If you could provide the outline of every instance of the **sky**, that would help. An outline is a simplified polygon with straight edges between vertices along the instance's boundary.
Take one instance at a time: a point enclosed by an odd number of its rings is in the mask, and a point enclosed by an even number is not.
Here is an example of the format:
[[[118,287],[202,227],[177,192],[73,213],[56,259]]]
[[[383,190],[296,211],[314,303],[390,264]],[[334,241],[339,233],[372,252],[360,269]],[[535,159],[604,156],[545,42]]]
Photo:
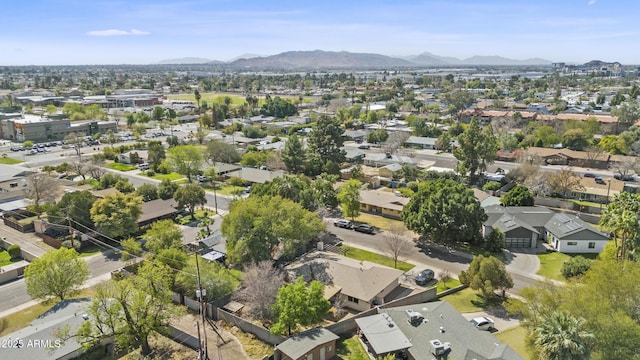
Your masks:
[[[149,64],[182,57],[196,57],[225,61],[244,54],[272,55],[287,51],[310,50],[365,52],[396,56],[418,55],[425,52],[464,59],[476,55],[496,55],[517,59],[538,57],[556,62],[584,63],[591,60],[618,61],[624,64],[640,64],[640,0],[427,0],[421,1],[337,0],[192,0],[188,1],[168,0],[12,0],[3,2],[0,14],[0,65]]]

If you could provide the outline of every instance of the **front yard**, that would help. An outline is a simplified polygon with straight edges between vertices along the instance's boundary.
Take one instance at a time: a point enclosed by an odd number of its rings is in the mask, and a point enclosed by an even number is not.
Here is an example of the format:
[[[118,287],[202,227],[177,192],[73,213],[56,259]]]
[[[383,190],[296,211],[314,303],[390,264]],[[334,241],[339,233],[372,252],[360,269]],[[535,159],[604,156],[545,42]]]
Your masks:
[[[403,222],[399,220],[392,219],[366,213],[362,213],[354,219],[357,222],[365,223],[373,226],[381,230],[388,231],[395,227],[400,227],[398,228],[406,229]]]
[[[525,342],[526,331],[523,326],[519,326],[497,332],[494,335],[497,339],[513,348],[520,356],[527,360],[531,360],[531,359],[526,349]]]
[[[130,171],[135,170],[138,168],[134,165],[121,163],[114,162],[112,163],[105,164],[105,167],[115,170],[120,171]]]
[[[22,258],[12,259],[11,258],[9,254],[6,250],[2,250],[1,252],[0,250],[0,267],[11,264],[12,263],[17,262],[22,260]]]
[[[345,256],[354,259],[362,261],[367,261],[394,268],[394,262],[392,258],[382,255],[364,250],[357,248],[347,246],[343,244],[342,248],[346,250]],[[410,270],[416,266],[407,262],[398,261],[397,269],[407,272],[406,271]]]
[[[558,252],[550,252],[546,253],[541,253],[537,255],[540,261],[540,267],[536,274],[551,279],[561,281],[567,281],[562,275],[561,270],[564,263],[572,258],[572,257],[580,255],[586,258],[595,259],[598,254],[566,254]]]

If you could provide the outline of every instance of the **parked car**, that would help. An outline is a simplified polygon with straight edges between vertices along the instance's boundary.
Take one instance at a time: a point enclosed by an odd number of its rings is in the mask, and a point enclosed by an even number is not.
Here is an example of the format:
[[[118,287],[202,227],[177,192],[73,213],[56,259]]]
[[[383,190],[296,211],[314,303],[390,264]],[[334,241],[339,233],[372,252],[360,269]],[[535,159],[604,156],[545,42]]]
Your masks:
[[[415,283],[418,285],[423,285],[421,286],[427,285],[430,281],[434,279],[435,274],[433,270],[429,269],[423,269],[415,278]]]
[[[600,177],[596,176],[595,178],[594,176],[594,181],[598,184],[604,185],[606,184],[604,180]]]
[[[369,234],[374,234],[375,230],[376,229],[372,226],[367,224],[359,224],[353,229],[356,231]]]
[[[359,148],[357,149],[362,149],[366,150],[370,149],[370,145],[361,145],[357,147]]]
[[[477,317],[469,321],[475,328],[485,331],[490,331],[494,329],[494,324],[493,320],[487,317]]]
[[[350,229],[352,228],[352,223],[351,221],[340,219],[342,220],[338,220],[334,221],[334,226],[343,228]]]
[[[143,170],[149,170],[150,168],[150,164],[148,163],[140,163],[142,164],[138,164],[138,169]]]
[[[201,175],[197,175],[196,178],[199,182],[207,182],[211,180],[211,178],[207,176]]]
[[[621,174],[615,174],[614,177],[614,179],[618,180],[627,181],[634,181],[635,179],[633,175],[626,175],[622,176]]]
[[[583,176],[586,178],[595,178],[596,176],[595,174],[589,173],[585,173]]]

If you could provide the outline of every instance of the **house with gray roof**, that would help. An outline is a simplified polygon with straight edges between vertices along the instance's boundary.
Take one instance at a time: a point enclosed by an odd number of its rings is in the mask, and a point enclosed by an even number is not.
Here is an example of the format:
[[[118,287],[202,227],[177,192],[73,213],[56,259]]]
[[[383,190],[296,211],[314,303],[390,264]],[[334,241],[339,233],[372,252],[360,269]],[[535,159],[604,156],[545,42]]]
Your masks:
[[[227,178],[238,177],[251,184],[256,183],[262,184],[268,181],[271,181],[278,177],[284,176],[285,172],[281,170],[275,171],[264,170],[252,168],[241,168],[241,169],[229,172],[224,175]]]
[[[484,207],[488,217],[483,226],[483,235],[485,236],[491,233],[494,229],[498,229],[504,233],[507,247],[518,248],[535,248],[538,240],[546,241],[557,251],[565,253],[600,253],[609,239],[607,235],[599,231],[575,215],[557,213],[547,208],[535,206],[513,207],[505,207],[498,205]]]
[[[416,161],[410,157],[391,154],[389,153],[367,153],[364,159],[364,164],[370,166],[379,167],[394,163],[403,164],[416,164]]]
[[[410,136],[404,143],[405,148],[406,147],[418,148],[423,149],[436,149],[437,138],[427,137],[414,136]]]
[[[521,356],[516,353],[512,348],[496,339],[490,332],[478,330],[447,302],[439,301],[426,303],[390,308],[378,308],[378,314],[354,320],[358,324],[360,339],[365,345],[369,353],[375,358],[391,353],[415,360],[449,359],[522,360]],[[435,356],[445,353],[448,357]]]
[[[296,335],[277,345],[275,350],[274,357],[275,360],[297,360],[320,359],[333,359],[336,354],[336,340],[340,338],[330,331],[324,328],[319,327],[308,330]]]

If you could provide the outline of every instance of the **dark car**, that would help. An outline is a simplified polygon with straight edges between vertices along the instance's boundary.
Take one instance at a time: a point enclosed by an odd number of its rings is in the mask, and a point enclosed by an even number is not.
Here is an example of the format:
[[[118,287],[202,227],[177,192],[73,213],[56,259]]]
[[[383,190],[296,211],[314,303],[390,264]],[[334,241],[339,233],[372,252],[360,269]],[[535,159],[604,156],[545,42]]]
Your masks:
[[[415,283],[418,285],[426,285],[432,280],[433,280],[435,275],[433,270],[429,269],[423,269],[415,278]]]
[[[596,176],[595,174],[589,173],[585,173],[583,176],[586,178],[595,178]]]
[[[359,148],[357,149],[362,149],[366,150],[370,149],[370,145],[361,145],[357,147]]]
[[[364,233],[372,234],[375,232],[375,228],[373,226],[366,224],[359,224],[353,229],[356,231]]]
[[[634,176],[632,175],[626,175],[622,176],[621,174],[615,174],[614,177],[614,179],[618,180],[627,181],[634,181]]]

